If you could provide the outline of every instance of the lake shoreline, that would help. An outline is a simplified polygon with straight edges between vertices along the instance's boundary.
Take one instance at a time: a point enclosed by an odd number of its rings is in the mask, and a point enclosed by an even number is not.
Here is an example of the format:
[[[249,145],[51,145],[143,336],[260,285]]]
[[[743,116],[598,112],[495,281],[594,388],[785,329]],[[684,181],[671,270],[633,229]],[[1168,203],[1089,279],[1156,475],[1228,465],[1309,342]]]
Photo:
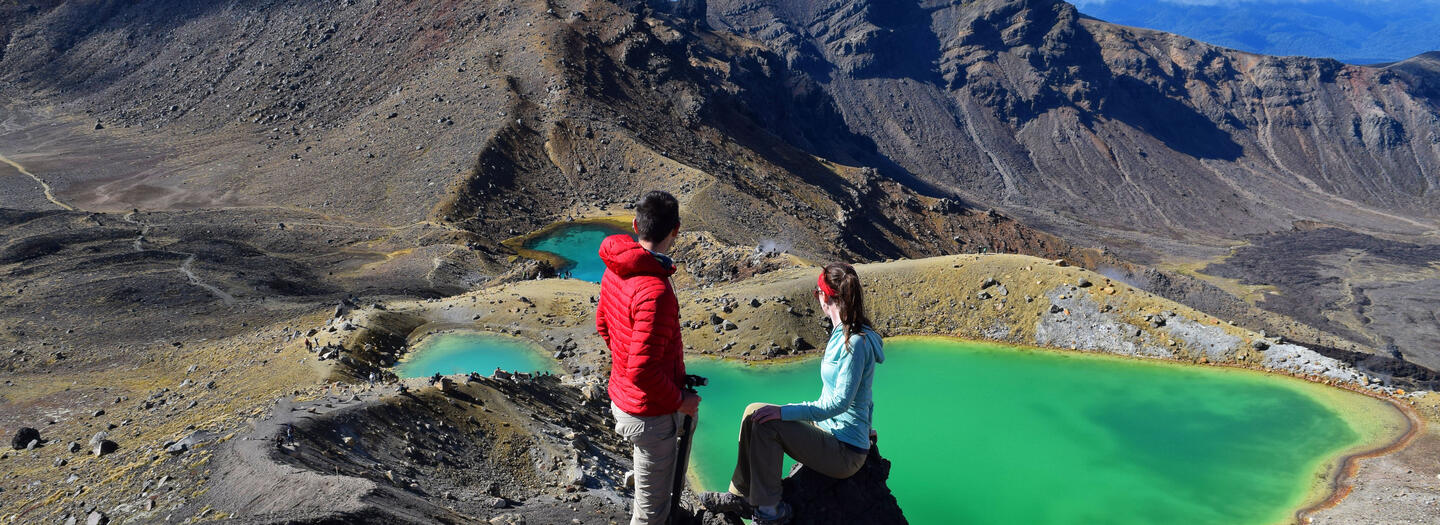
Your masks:
[[[1401,413],[1407,425],[1406,431],[1393,441],[1380,447],[1365,451],[1347,454],[1339,458],[1339,465],[1328,478],[1328,495],[1322,500],[1297,510],[1294,515],[1295,523],[1305,524],[1310,523],[1316,513],[1338,506],[1353,490],[1352,481],[1358,473],[1360,460],[1380,457],[1396,453],[1406,448],[1422,434],[1426,424],[1425,420],[1412,408],[1394,399],[1358,392],[1385,401]]]

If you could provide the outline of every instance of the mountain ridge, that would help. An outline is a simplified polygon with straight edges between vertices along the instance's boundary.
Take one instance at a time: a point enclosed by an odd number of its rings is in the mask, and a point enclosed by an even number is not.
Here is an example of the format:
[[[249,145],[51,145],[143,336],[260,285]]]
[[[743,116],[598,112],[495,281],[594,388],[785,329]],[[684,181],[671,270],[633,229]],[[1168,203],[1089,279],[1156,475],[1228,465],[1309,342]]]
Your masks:
[[[540,2],[415,5],[363,2],[204,4],[173,2],[146,11],[120,3],[31,5],[0,33],[9,35],[0,70],[14,100],[32,100],[55,115],[47,131],[9,135],[63,198],[86,209],[245,207],[275,204],[391,226],[433,224],[465,232],[471,244],[502,255],[498,241],[565,218],[620,213],[633,187],[664,187],[682,197],[692,221],[738,245],[780,240],[806,256],[876,259],[933,255],[1007,245],[1041,255],[1067,250],[1027,229],[1006,230],[1013,221],[1128,260],[1168,268],[1222,259],[1234,245],[1314,221],[1400,242],[1433,242],[1440,149],[1434,61],[1424,56],[1382,68],[1242,53],[1159,32],[1119,27],[1085,17],[1069,4],[1052,0],[880,2],[716,0],[705,2]],[[89,159],[46,157],[44,149],[72,139],[89,118],[103,128],[66,147]],[[1371,348],[1385,348],[1384,334],[1337,324],[1329,328]],[[1421,287],[1440,289],[1440,276],[1427,276]]]
[[[1436,136],[1435,101],[1411,95],[1389,70],[1348,66],[1329,60],[1265,57],[1238,53],[1160,32],[1131,30],[1082,17],[1071,5],[1056,1],[920,2],[927,13],[889,28],[873,22],[882,3],[797,2],[788,9],[774,8],[775,2],[712,1],[710,23],[746,35],[770,38],[796,64],[823,58],[835,75],[819,82],[835,95],[852,129],[875,140],[888,156],[914,173],[979,201],[1045,219],[1040,207],[1058,208],[1068,219],[1122,230],[1125,225],[1158,223],[1166,228],[1224,234],[1264,232],[1303,217],[1412,233],[1433,226],[1437,160],[1430,143]],[[872,64],[888,64],[898,50],[889,40],[920,32],[919,40],[938,39],[941,53],[932,70],[891,75],[865,73]],[[1304,155],[1314,144],[1305,137],[1259,136],[1266,126],[1332,127],[1335,145],[1352,162]],[[1238,192],[1236,186],[1300,194],[1274,213]],[[1078,202],[1134,205],[1136,213],[1119,213],[1063,201],[1084,191],[1083,185],[1110,192],[1117,200],[1080,198]],[[1180,200],[1192,192],[1218,201],[1207,210],[1168,209],[1140,197]],[[835,16],[817,22],[788,17],[800,4],[828,7],[855,6],[854,11],[815,9]],[[1354,101],[1380,105],[1367,112],[1344,108],[1341,80],[1363,88]],[[1393,209],[1425,218],[1425,227],[1384,216]],[[1355,207],[1354,212],[1315,216],[1318,205]],[[1187,186],[1156,177],[1144,178],[1144,171],[1173,171]],[[1268,106],[1299,105],[1298,113],[1269,115]],[[885,115],[891,93],[900,98],[899,117]],[[1358,174],[1366,169],[1389,176],[1382,186]],[[928,111],[961,117],[957,123],[915,115]],[[1328,177],[1310,179],[1298,173],[1311,166]],[[991,161],[986,169],[966,168],[973,158]],[[1063,186],[1066,192],[1047,191],[1041,181]],[[1335,116],[1315,108],[1319,102],[1333,106]],[[1226,210],[1239,210],[1239,217],[1219,217]],[[917,125],[896,124],[897,118],[914,119]],[[1084,171],[1065,165],[1078,160]]]

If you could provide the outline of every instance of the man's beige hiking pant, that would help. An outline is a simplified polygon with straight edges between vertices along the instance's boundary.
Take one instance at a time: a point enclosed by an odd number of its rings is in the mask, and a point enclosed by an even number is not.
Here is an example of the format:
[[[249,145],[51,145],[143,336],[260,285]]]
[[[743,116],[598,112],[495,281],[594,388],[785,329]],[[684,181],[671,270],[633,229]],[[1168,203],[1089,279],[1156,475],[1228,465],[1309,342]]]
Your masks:
[[[635,479],[635,489],[631,525],[663,525],[667,523],[671,506],[671,496],[678,453],[677,442],[677,430],[682,426],[685,415],[678,413],[645,417],[631,415],[619,409],[612,402],[611,409],[616,421],[615,431],[632,444]],[[692,417],[692,430],[696,421]]]
[[[754,507],[776,505],[780,503],[782,494],[781,481],[783,456],[787,454],[808,468],[835,479],[845,479],[855,474],[863,465],[868,454],[851,449],[828,432],[809,422],[773,420],[762,424],[753,423],[749,417],[764,404],[756,403],[748,406],[744,414],[739,439],[739,455],[729,488],[730,492],[745,498]]]

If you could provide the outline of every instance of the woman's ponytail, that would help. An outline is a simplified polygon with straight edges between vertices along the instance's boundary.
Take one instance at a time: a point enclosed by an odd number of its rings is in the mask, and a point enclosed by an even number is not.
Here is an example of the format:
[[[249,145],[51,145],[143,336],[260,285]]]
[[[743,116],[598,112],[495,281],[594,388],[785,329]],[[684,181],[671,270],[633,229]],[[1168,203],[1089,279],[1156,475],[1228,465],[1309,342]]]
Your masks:
[[[839,307],[841,323],[843,327],[847,350],[849,347],[849,340],[855,334],[863,332],[864,328],[871,325],[866,312],[861,284],[856,272],[851,265],[844,263],[833,263],[826,266],[823,272],[825,282],[834,293],[830,298]]]

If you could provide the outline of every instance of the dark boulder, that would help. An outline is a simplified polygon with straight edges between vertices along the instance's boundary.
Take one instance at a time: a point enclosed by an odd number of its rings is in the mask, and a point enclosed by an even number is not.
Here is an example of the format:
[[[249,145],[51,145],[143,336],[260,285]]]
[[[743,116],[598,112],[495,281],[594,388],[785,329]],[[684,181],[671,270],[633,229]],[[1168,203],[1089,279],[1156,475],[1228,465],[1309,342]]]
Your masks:
[[[32,441],[36,441],[42,439],[37,429],[29,427],[22,427],[16,434],[12,440],[12,447],[16,450],[24,450]]]
[[[782,483],[783,500],[792,507],[793,515],[790,525],[825,525],[845,523],[876,525],[908,524],[897,501],[887,486],[891,463],[881,456],[877,447],[873,443],[864,467],[848,479],[836,480],[796,463]],[[739,516],[712,514],[702,511],[692,517],[687,514],[685,523],[703,525],[737,525],[743,523]],[[687,493],[691,498],[686,507],[691,509],[699,507]]]
[[[879,455],[878,446],[872,445],[866,462],[859,472],[847,479],[835,480],[797,463],[782,483],[785,502],[791,505],[795,515],[790,525],[849,523],[863,523],[877,525],[908,523],[887,483],[892,463]]]

